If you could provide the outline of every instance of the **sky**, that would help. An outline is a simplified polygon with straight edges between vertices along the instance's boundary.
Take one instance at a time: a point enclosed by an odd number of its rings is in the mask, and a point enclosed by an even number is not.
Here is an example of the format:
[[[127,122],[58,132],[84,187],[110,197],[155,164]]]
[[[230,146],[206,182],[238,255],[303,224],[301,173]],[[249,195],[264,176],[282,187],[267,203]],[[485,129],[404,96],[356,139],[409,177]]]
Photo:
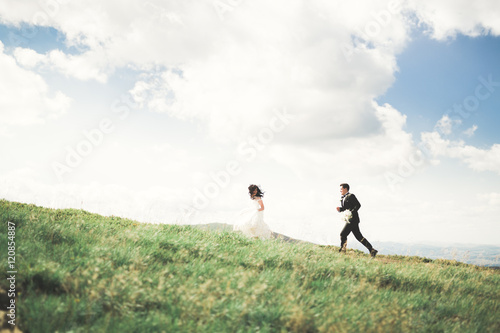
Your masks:
[[[54,208],[72,208],[135,219],[142,222],[190,224],[219,222],[231,224],[236,214],[250,203],[247,187],[255,183],[264,190],[265,220],[274,231],[312,242],[337,245],[343,224],[336,210],[340,199],[339,184],[347,182],[360,202],[361,231],[373,244],[379,242],[500,245],[500,100],[500,2],[492,0],[388,1],[261,1],[233,0],[139,1],[56,0],[22,1],[1,1],[0,5],[0,198]]]

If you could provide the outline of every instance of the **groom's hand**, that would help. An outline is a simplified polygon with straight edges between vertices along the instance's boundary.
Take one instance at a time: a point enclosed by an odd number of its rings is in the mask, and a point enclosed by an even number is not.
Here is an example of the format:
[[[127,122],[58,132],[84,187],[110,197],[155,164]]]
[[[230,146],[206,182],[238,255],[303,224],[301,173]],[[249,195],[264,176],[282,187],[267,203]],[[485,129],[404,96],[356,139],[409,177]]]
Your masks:
[[[338,207],[336,208],[339,213],[340,211],[340,207]]]

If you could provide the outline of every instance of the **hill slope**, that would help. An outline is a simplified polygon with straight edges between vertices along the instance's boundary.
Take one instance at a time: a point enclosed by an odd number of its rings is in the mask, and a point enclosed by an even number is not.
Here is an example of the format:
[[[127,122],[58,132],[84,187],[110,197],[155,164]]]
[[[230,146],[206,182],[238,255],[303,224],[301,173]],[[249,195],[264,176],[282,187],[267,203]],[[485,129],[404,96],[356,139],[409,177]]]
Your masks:
[[[290,331],[295,332],[437,332],[500,332],[499,306],[500,275],[498,271],[450,261],[398,256],[379,256],[373,260],[367,255],[354,250],[343,256],[333,247],[325,247],[304,243],[252,240],[233,232],[213,232],[186,226],[143,224],[116,217],[104,217],[79,210],[55,210],[0,200],[0,217],[4,231],[9,221],[15,224],[16,259],[17,327],[24,332],[254,332]],[[1,232],[2,263],[6,263],[7,233]],[[3,277],[0,282],[0,297],[5,302],[9,282]]]

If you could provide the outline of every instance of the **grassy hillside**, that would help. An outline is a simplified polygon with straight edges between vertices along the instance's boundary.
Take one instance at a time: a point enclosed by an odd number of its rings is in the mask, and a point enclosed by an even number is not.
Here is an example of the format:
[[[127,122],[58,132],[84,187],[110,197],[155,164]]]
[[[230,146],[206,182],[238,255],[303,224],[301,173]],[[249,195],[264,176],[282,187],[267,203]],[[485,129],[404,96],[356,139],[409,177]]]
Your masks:
[[[290,243],[277,240],[253,240],[232,232],[214,232],[186,226],[144,224],[116,217],[104,217],[79,210],[55,210],[1,200],[0,204],[2,276],[6,274],[7,226],[8,221],[16,224],[17,311],[18,329],[27,332],[288,332],[500,332],[500,271],[448,261],[411,257],[379,255],[374,261],[366,254],[352,250],[345,255],[338,254],[336,247],[325,247],[304,243]],[[0,279],[1,299],[5,300],[9,282],[4,278]]]

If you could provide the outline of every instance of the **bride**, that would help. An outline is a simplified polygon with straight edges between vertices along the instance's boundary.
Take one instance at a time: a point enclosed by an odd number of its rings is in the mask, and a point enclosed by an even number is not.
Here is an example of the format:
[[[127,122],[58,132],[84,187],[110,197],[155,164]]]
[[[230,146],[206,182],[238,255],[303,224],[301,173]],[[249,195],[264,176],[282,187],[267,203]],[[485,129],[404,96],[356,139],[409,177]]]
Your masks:
[[[271,230],[264,221],[263,217],[264,205],[262,199],[263,193],[257,185],[250,185],[248,188],[250,197],[252,201],[252,207],[243,210],[238,215],[233,228],[234,231],[241,231],[244,235],[255,238],[270,239],[272,234]]]

